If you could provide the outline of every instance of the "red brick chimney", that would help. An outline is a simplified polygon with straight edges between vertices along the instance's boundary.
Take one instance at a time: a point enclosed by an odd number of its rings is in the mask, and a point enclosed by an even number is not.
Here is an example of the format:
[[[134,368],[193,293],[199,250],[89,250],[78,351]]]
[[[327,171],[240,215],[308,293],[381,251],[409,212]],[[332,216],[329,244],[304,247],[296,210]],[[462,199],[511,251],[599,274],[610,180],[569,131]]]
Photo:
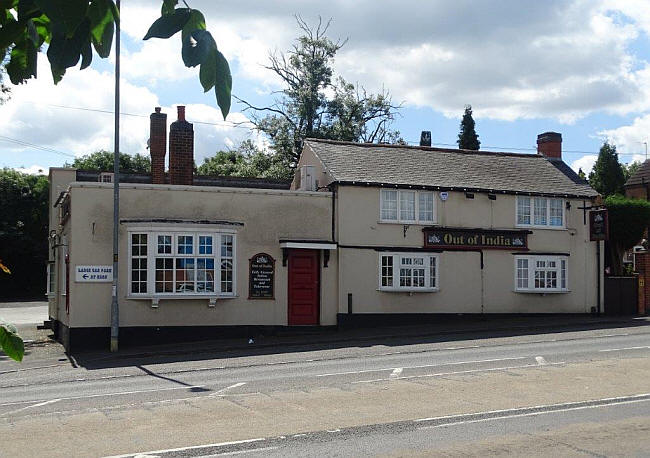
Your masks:
[[[545,132],[537,136],[537,148],[538,154],[540,154],[551,160],[562,160],[562,136],[560,133],[552,132]]]
[[[165,184],[165,167],[166,145],[166,125],[167,115],[161,112],[161,108],[156,106],[155,112],[150,114],[150,133],[149,144],[151,159],[152,184]]]
[[[194,164],[193,157],[193,125],[185,120],[185,106],[177,106],[178,120],[174,122],[170,125],[169,143],[170,161],[169,169],[170,183],[176,185],[193,185],[193,168]]]

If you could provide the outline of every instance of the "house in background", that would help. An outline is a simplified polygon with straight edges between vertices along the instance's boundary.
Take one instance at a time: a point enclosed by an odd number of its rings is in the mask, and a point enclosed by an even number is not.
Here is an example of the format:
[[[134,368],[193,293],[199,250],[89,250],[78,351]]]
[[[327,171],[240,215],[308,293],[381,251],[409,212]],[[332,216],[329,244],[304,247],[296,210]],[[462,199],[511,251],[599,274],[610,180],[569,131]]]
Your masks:
[[[597,194],[561,160],[561,135],[549,132],[538,136],[538,155],[339,142],[307,139],[292,185],[266,180],[193,176],[193,129],[180,106],[177,120],[170,125],[168,143],[166,115],[157,109],[151,116],[152,175],[121,175],[119,268],[120,342],[125,343],[213,338],[257,328],[353,325],[382,322],[435,320],[439,314],[591,313],[601,305],[602,265],[598,268],[596,242],[590,242],[585,209]],[[70,169],[51,169],[49,303],[56,334],[69,350],[108,345],[110,328],[113,186],[109,175]],[[169,171],[165,172],[167,144],[169,148]]]
[[[625,188],[625,193],[626,197],[650,200],[650,160],[645,160],[637,170],[627,181],[624,186]]]

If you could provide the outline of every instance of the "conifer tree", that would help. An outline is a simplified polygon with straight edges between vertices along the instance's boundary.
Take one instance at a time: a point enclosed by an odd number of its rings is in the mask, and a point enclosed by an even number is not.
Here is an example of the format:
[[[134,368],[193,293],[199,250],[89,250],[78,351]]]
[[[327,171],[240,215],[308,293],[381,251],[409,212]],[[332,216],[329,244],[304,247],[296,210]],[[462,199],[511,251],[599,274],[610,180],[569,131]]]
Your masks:
[[[626,180],[623,167],[619,161],[615,145],[611,145],[606,141],[601,148],[596,162],[591,173],[589,175],[589,184],[604,197],[616,194],[624,194],[624,185]]]
[[[472,109],[471,105],[466,105],[463,117],[460,126],[460,131],[457,142],[460,149],[476,150],[480,150],[480,141],[478,140],[478,136],[475,130],[475,122],[472,116]]]

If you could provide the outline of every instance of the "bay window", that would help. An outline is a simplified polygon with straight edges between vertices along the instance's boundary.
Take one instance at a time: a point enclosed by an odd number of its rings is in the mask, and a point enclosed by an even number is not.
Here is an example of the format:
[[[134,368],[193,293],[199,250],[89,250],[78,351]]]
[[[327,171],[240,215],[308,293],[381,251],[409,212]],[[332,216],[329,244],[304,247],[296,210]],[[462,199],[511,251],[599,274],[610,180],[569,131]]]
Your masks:
[[[381,253],[380,258],[379,281],[379,289],[389,291],[434,291],[438,290],[438,273],[439,269],[438,262],[438,255],[411,253]]]
[[[230,233],[212,232],[179,232],[171,231],[141,232],[130,232],[129,247],[130,251],[129,292],[132,296],[143,295],[151,296],[164,295],[195,296],[234,295],[234,247],[235,235]]]
[[[518,196],[516,200],[516,226],[523,226],[548,227],[564,227],[564,200],[560,198],[532,197],[522,196]]]
[[[568,292],[568,268],[566,256],[515,256],[515,291],[524,292]]]
[[[434,193],[430,191],[420,191],[389,189],[382,189],[380,192],[380,220],[384,222],[433,224],[435,221],[435,206]]]

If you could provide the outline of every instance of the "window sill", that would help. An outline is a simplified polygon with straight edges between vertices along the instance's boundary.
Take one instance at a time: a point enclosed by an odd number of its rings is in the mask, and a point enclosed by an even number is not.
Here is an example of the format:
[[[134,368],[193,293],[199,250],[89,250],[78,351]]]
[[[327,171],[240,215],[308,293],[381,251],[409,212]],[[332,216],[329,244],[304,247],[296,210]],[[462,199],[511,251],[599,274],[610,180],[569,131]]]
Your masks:
[[[568,229],[564,226],[558,226],[538,225],[534,225],[516,224],[515,226],[516,228],[525,229],[535,229],[559,231],[567,231]]]
[[[415,289],[397,288],[379,288],[376,290],[381,292],[396,293],[406,293],[410,295],[414,293],[430,293],[439,292],[439,288],[419,288]]]
[[[570,291],[572,290],[565,289],[563,290],[514,290],[513,292],[517,293],[526,294],[536,294],[540,295],[555,294],[564,294],[572,292]]]
[[[216,298],[217,300],[226,299],[230,299],[240,297],[237,295],[232,294],[230,295],[214,295],[198,294],[194,295],[186,294],[175,294],[153,295],[143,295],[129,294],[125,297],[130,300],[151,300],[158,299],[162,300],[179,299],[212,299]]]
[[[405,221],[383,220],[379,220],[378,219],[377,224],[384,224],[391,225],[389,224],[398,225],[405,225],[426,226],[434,226],[438,223],[434,221]]]

